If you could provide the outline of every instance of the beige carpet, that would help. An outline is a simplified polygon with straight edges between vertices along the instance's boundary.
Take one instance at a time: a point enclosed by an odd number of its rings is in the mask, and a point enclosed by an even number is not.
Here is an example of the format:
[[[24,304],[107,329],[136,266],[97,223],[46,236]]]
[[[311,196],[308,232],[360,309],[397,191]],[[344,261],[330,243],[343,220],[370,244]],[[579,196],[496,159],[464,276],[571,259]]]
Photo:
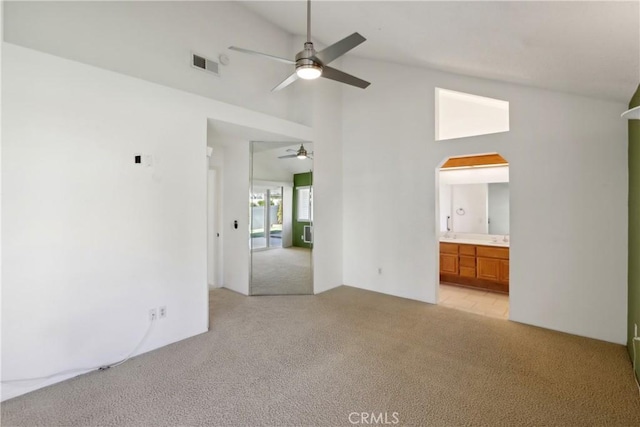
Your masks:
[[[115,369],[85,375],[2,403],[2,425],[129,426],[248,426],[269,425],[312,426],[349,426],[350,412],[389,413],[388,421],[396,411],[401,425],[446,426],[468,425],[507,426],[640,426],[640,399],[632,377],[630,362],[624,347],[491,318],[346,287],[342,287],[316,296],[245,297],[226,290],[212,291],[212,331],[141,356]]]
[[[313,284],[311,262],[311,249],[291,247],[252,252],[251,295],[308,295],[313,294]]]

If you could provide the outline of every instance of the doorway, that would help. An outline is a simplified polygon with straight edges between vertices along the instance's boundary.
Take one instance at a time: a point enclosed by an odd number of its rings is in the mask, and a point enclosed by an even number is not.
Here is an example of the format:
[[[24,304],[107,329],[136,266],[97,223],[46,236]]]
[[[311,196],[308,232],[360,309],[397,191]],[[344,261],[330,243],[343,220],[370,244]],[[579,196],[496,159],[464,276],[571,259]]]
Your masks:
[[[313,223],[312,186],[313,146],[311,142],[285,142],[251,141],[250,199],[250,295],[308,295],[313,293],[312,249]]]
[[[497,153],[451,157],[447,159],[436,169],[436,200],[438,224],[436,234],[439,274],[438,305],[505,320],[509,319],[509,257],[510,253],[509,162]]]
[[[258,186],[254,186],[250,195],[251,213],[251,246],[252,250],[263,250],[283,247],[282,241],[283,233],[283,195],[284,191],[282,186],[263,187]]]

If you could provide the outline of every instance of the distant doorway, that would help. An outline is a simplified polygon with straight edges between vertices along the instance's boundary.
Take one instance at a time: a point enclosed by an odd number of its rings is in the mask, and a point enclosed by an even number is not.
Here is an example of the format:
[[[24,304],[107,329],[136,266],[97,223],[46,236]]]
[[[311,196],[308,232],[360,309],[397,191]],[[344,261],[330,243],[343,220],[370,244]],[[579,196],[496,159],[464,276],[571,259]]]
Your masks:
[[[262,188],[255,186],[250,196],[251,212],[251,249],[256,250],[278,248],[282,248],[283,224],[283,186],[278,186],[267,188]]]
[[[439,271],[438,303],[443,306],[487,316],[508,319],[509,313],[509,270],[510,240],[509,229],[510,221],[509,166],[508,161],[496,153],[447,158],[436,170],[437,177],[436,200],[438,224],[436,235]]]
[[[312,247],[313,225],[312,187],[313,143],[252,141],[251,146],[250,233],[250,295],[309,295],[313,293]]]

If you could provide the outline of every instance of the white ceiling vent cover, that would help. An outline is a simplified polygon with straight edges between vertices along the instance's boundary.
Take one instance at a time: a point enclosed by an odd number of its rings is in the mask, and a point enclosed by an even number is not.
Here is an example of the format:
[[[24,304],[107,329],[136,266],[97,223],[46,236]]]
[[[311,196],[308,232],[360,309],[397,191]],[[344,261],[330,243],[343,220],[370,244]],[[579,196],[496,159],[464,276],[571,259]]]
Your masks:
[[[219,76],[219,65],[217,62],[194,53],[192,53],[191,64],[194,68]]]

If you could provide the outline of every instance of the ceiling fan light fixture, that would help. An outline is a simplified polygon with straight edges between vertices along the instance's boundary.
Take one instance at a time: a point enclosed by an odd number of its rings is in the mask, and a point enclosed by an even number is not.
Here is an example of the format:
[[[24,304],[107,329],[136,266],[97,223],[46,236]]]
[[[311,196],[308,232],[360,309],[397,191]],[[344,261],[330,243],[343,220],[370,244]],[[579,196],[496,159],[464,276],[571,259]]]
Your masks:
[[[303,145],[301,143],[301,146],[297,153],[297,158],[302,160],[308,158],[307,152]]]
[[[305,65],[300,65],[296,67],[296,73],[299,78],[307,80],[312,80],[318,78],[322,75],[322,67],[317,64],[303,64]]]

